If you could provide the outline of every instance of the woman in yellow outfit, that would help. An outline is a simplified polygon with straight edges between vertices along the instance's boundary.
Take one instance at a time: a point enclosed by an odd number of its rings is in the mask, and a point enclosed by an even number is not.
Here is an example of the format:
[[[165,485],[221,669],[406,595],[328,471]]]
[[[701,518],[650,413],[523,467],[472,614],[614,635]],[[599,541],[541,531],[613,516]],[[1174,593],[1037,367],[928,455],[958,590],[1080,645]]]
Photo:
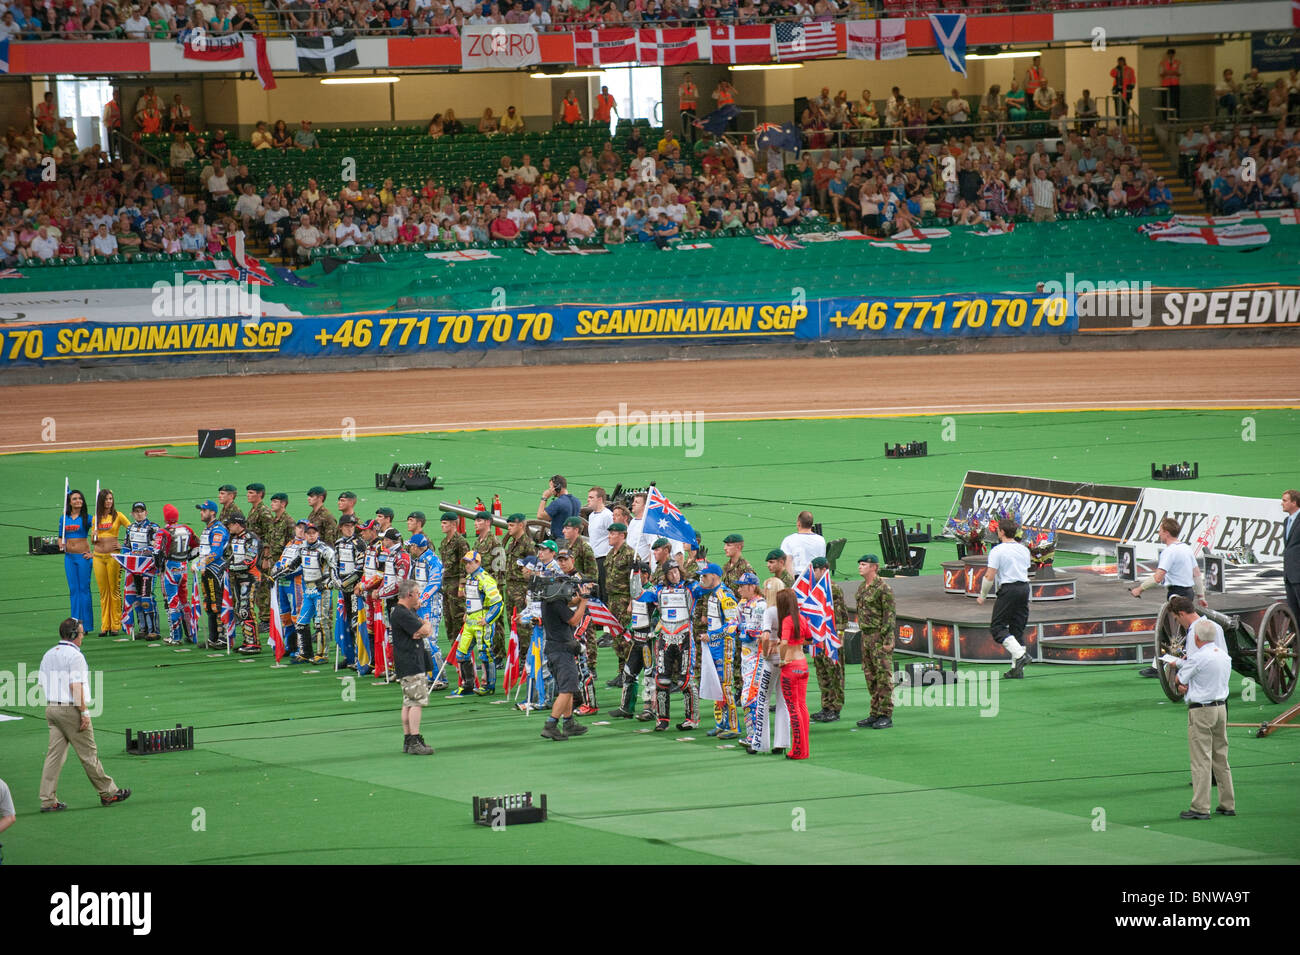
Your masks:
[[[103,488],[97,497],[93,552],[93,570],[101,602],[101,636],[120,633],[123,604],[121,581],[122,568],[112,555],[120,550],[119,531],[131,525],[129,518],[116,510],[113,492]]]

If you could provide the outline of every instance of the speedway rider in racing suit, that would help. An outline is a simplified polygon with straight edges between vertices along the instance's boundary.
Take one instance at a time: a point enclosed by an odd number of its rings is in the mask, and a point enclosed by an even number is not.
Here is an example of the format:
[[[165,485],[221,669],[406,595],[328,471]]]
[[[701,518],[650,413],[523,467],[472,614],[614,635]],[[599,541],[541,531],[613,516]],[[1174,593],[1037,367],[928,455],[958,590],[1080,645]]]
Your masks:
[[[427,537],[422,533],[415,533],[408,542],[411,552],[411,578],[420,585],[420,601],[416,616],[432,625],[430,634],[425,640],[432,663],[432,670],[429,674],[430,690],[441,690],[447,688],[447,683],[439,677],[435,683],[434,677],[443,669],[441,650],[436,639],[441,622],[443,602],[442,596],[443,568],[441,560],[429,544]]]
[[[149,519],[144,502],[136,502],[132,509],[133,522],[127,527],[127,553],[143,558],[154,557],[154,570],[146,573],[135,573],[127,572],[124,576],[124,593],[128,605],[134,604],[134,615],[138,621],[141,634],[137,639],[157,639],[160,635],[156,602],[154,591],[155,576],[163,571],[162,562],[156,559],[154,544],[160,529],[158,525]]]
[[[480,554],[476,549],[466,552],[463,559],[466,575],[464,581],[465,615],[461,633],[453,649],[460,674],[459,687],[448,696],[461,697],[472,694],[485,695],[495,691],[496,668],[490,643],[492,629],[502,610],[502,597],[494,579],[482,567]],[[483,669],[483,685],[475,686],[476,676],[472,653],[477,642],[479,660]]]
[[[627,634],[632,643],[623,667],[620,707],[610,712],[612,717],[632,719],[638,676],[644,672],[647,692],[643,711],[635,716],[637,720],[645,722],[655,719],[651,702],[653,698],[652,639],[658,618],[656,600],[653,590],[644,589],[650,574],[649,562],[636,561],[633,565],[633,571],[634,587],[640,591],[634,595],[629,605],[630,621]]]
[[[365,558],[366,544],[356,533],[357,520],[354,514],[344,514],[339,521],[340,536],[334,546],[335,558],[340,586],[335,612],[334,638],[343,658],[341,668],[348,669],[354,668],[357,663],[357,642],[361,635],[359,606],[362,598],[353,591],[361,578]]]
[[[187,563],[198,554],[198,537],[190,526],[179,523],[179,512],[173,504],[166,504],[163,509],[165,525],[154,537],[155,566],[163,568],[163,583],[169,618],[169,634],[163,642],[170,645],[179,645],[187,639],[197,643],[197,628],[188,586]]]
[[[714,702],[715,727],[706,734],[721,739],[738,739],[736,695],[733,681],[738,623],[738,612],[734,594],[722,583],[720,566],[710,562],[701,570],[699,580],[689,585],[695,598],[706,600],[707,635],[705,643],[710,659],[701,661],[701,666],[712,665],[717,673],[722,693],[722,700]]]
[[[669,699],[672,692],[682,692],[686,719],[676,725],[679,730],[696,729],[699,724],[698,692],[692,681],[695,669],[695,645],[692,633],[694,602],[691,586],[683,580],[682,568],[677,562],[664,566],[664,583],[650,590],[659,609],[659,622],[656,629],[655,654],[655,692],[656,731],[666,731],[669,727]],[[641,599],[647,599],[644,592]]]
[[[253,615],[253,604],[256,588],[261,578],[258,562],[261,548],[260,538],[246,529],[246,517],[240,510],[234,510],[226,517],[230,535],[226,543],[225,556],[228,565],[229,585],[236,621],[243,634],[243,641],[236,651],[245,654],[259,653],[262,648],[257,635],[257,622]]]
[[[322,611],[328,606],[329,591],[337,584],[334,551],[319,540],[319,528],[309,522],[306,526],[306,541],[297,550],[296,554],[288,564],[281,563],[272,575],[278,578],[300,571],[302,580],[302,597],[297,620],[297,650],[290,655],[290,663],[321,663],[325,662]],[[314,644],[314,629],[320,629],[322,634],[321,645],[318,649]]]

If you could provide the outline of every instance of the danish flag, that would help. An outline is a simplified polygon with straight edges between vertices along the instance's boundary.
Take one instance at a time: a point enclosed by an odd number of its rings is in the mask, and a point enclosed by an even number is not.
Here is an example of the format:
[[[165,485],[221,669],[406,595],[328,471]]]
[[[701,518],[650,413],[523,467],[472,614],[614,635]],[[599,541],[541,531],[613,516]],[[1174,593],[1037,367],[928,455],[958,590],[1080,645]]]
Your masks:
[[[576,64],[580,66],[598,66],[612,64],[631,64],[636,62],[637,54],[637,30],[630,28],[617,28],[598,30],[580,30],[574,32],[574,47]]]
[[[732,26],[715,24],[710,26],[711,62],[715,64],[733,64],[766,63],[772,58],[772,27],[768,25],[750,25]]]

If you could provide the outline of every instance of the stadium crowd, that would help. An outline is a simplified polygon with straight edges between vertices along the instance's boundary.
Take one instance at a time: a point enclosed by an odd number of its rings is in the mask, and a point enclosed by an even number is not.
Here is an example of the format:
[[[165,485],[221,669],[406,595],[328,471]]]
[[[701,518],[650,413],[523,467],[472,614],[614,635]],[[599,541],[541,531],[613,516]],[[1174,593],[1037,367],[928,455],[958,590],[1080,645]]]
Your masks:
[[[939,221],[962,225],[1085,216],[1166,214],[1173,196],[1169,184],[1150,167],[1124,129],[1076,113],[1059,136],[1025,145],[1010,138],[1015,128],[968,115],[969,126],[956,125],[968,103],[956,92],[941,111],[943,141],[910,134],[902,145],[848,140],[836,149],[817,149],[817,130],[804,130],[806,149],[795,162],[780,148],[760,148],[748,137],[691,128],[687,134],[633,127],[629,137],[566,155],[535,156],[513,150],[510,130],[522,125],[509,107],[489,140],[502,148],[495,174],[448,183],[432,168],[421,187],[397,186],[392,178],[348,182],[335,191],[316,181],[258,181],[236,149],[308,152],[320,146],[310,121],[258,123],[247,145],[231,143],[224,129],[194,133],[191,111],[178,94],[166,105],[150,86],[137,97],[130,115],[148,132],[174,131],[165,169],[146,162],[111,159],[97,145],[81,151],[50,95],[33,112],[31,131],[11,128],[0,142],[0,170],[5,216],[0,228],[0,258],[7,268],[30,259],[109,259],[143,253],[186,254],[205,259],[225,249],[227,237],[242,229],[281,261],[306,263],[321,250],[420,244],[451,249],[495,243],[533,247],[649,241],[664,249],[675,240],[835,227],[884,236]],[[1300,124],[1287,128],[1284,115],[1273,128],[1191,128],[1178,140],[1182,172],[1214,213],[1300,206]],[[896,124],[914,105],[896,87],[881,118],[867,89],[855,104],[826,88],[809,100],[804,119],[830,117],[864,137],[880,134],[871,123]],[[433,120],[437,135],[454,135],[461,123],[449,108]],[[196,196],[183,194],[185,168],[198,168]],[[120,124],[122,111],[115,99],[106,108],[105,122]],[[54,157],[58,175],[50,182],[46,157]],[[498,119],[486,108],[480,124]]]

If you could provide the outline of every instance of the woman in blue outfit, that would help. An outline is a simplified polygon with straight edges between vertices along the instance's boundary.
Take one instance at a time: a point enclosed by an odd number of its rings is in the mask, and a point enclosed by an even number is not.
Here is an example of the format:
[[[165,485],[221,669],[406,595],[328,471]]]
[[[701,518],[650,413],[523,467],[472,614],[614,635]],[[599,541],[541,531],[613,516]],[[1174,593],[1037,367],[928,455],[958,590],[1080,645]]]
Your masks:
[[[64,566],[70,594],[70,616],[79,620],[86,632],[93,632],[93,617],[90,586],[92,574],[92,557],[88,535],[91,520],[88,516],[84,493],[74,489],[69,492],[65,505],[65,512],[60,521],[60,548],[65,554]]]

